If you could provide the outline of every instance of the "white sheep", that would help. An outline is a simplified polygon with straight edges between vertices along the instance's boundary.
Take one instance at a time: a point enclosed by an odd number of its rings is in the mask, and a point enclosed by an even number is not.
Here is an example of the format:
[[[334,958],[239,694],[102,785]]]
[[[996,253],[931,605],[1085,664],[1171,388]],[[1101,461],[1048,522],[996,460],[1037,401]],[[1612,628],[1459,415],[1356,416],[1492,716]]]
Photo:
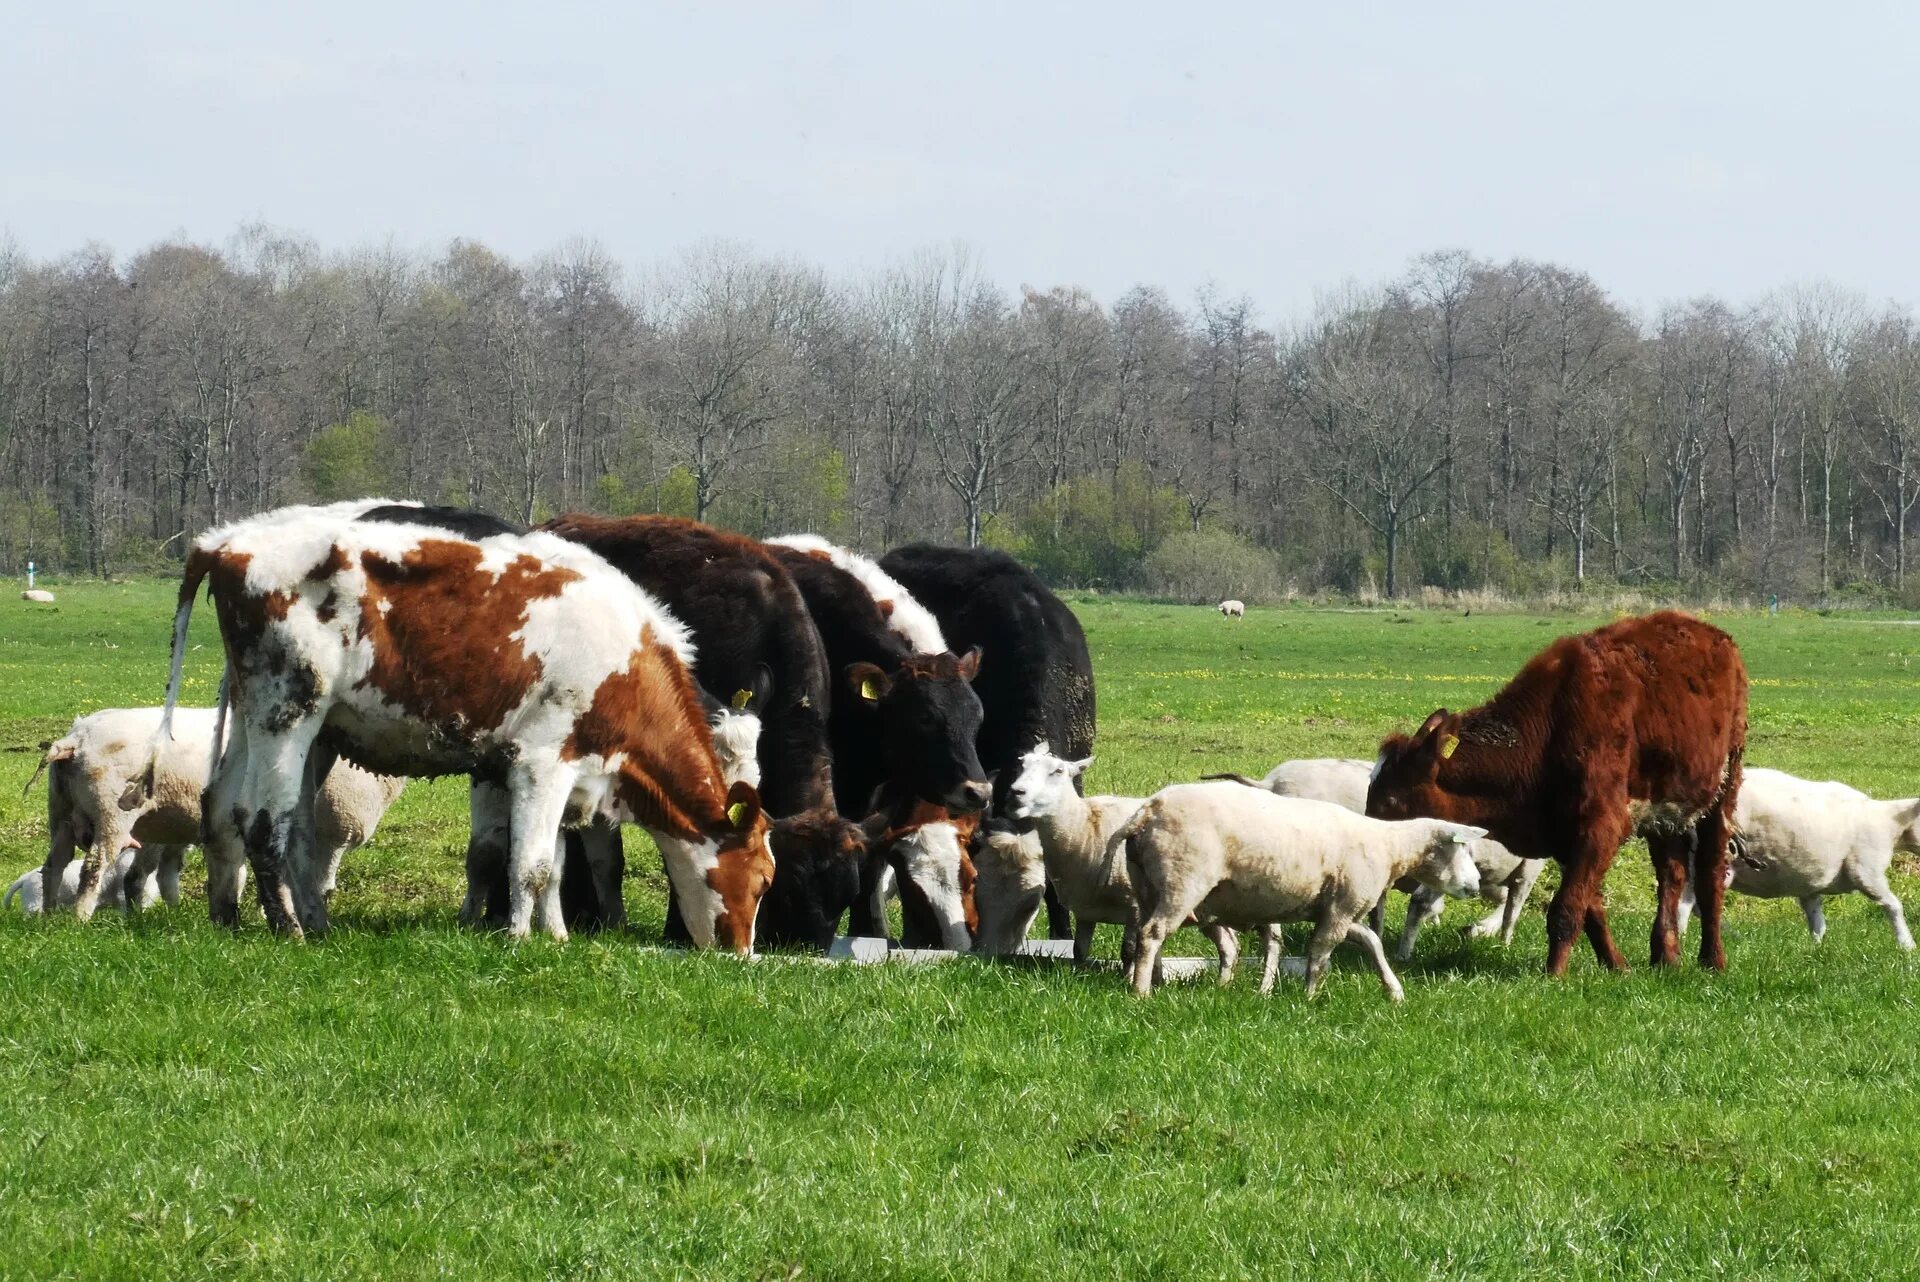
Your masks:
[[[55,603],[56,599],[55,594],[43,589],[28,589],[21,592],[21,599],[36,603]]]
[[[1510,944],[1518,919],[1547,861],[1522,859],[1489,837],[1475,844],[1473,855],[1479,874],[1480,897],[1492,905],[1491,910],[1467,929],[1469,939],[1498,936],[1503,946]],[[1361,759],[1313,758],[1280,762],[1258,783],[1237,774],[1211,775],[1207,779],[1229,779],[1271,791],[1277,795],[1315,799],[1339,805],[1358,814],[1366,814],[1366,794],[1375,762]],[[1444,911],[1446,896],[1419,885],[1395,887],[1412,896],[1395,955],[1401,962],[1409,959],[1421,927]],[[1371,913],[1370,928],[1380,932],[1384,915],[1384,902]]]
[[[1236,618],[1244,618],[1246,607],[1243,601],[1236,599],[1228,599],[1220,602],[1218,608],[1219,612],[1225,617]]]
[[[1920,855],[1920,799],[1877,800],[1843,783],[1808,781],[1774,769],[1747,767],[1737,799],[1735,845],[1726,870],[1730,889],[1762,898],[1797,898],[1816,943],[1825,935],[1823,896],[1857,892],[1879,905],[1888,917],[1899,949],[1910,952],[1916,946],[1899,899],[1890,888],[1887,873],[1895,851]],[[1681,898],[1677,928],[1684,934],[1695,903],[1690,883]]]
[[[974,952],[984,955],[1003,956],[1014,954],[1025,940],[1044,900],[1045,854],[1037,833],[1018,831],[1008,820],[994,819],[983,823],[976,833],[971,856],[976,869],[975,892],[979,927],[974,940]]]
[[[1087,961],[1096,925],[1109,922],[1131,928],[1135,903],[1123,860],[1109,858],[1109,841],[1143,804],[1144,798],[1103,795],[1082,797],[1074,786],[1094,759],[1067,760],[1054,755],[1045,741],[1022,756],[1020,772],[1007,793],[1007,816],[1037,834],[1043,855],[1045,875],[1074,921],[1073,959]]]
[[[69,863],[78,849],[102,876],[131,847],[136,853],[128,873],[139,884],[158,874],[160,895],[169,903],[178,902],[178,849],[200,841],[201,798],[208,782],[216,717],[215,709],[176,708],[170,740],[161,740],[157,757],[151,755],[162,708],[105,709],[76,719],[67,736],[49,745],[40,766],[48,775],[49,854],[42,868],[42,904],[72,904],[63,889]],[[315,812],[317,848],[326,858],[323,889],[332,890],[342,855],[371,839],[381,817],[403,786],[403,780],[373,775],[343,760],[334,767],[318,795]],[[142,801],[139,787],[151,757],[154,787]]]
[[[1388,996],[1397,1002],[1404,996],[1377,934],[1358,920],[1396,880],[1409,876],[1453,896],[1477,893],[1478,879],[1470,848],[1485,830],[1437,820],[1386,821],[1367,818],[1329,802],[1283,797],[1231,783],[1176,784],[1152,796],[1120,831],[1131,884],[1139,902],[1139,944],[1133,963],[1133,987],[1143,995],[1152,990],[1155,964],[1167,936],[1191,915],[1204,927],[1228,930],[1262,928],[1300,919],[1316,923],[1307,948],[1305,979],[1309,997],[1318,990],[1332,948],[1352,934],[1368,949]],[[1270,992],[1279,960],[1271,931],[1261,991]],[[1223,980],[1230,971],[1222,956]]]

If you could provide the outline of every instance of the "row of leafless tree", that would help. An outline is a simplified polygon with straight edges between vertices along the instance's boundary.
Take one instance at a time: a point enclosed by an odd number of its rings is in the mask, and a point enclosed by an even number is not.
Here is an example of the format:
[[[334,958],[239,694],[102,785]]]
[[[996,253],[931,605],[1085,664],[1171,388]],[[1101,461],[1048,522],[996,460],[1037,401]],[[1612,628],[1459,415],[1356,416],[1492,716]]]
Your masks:
[[[1263,554],[1300,587],[1566,587],[1588,579],[1763,592],[1902,591],[1920,482],[1920,333],[1912,316],[1822,287],[1786,290],[1743,310],[1709,298],[1634,317],[1584,274],[1547,264],[1434,253],[1385,286],[1333,297],[1296,328],[1264,329],[1250,301],[1204,290],[1188,307],[1142,287],[1105,306],[1075,287],[1008,294],[957,250],[851,280],[716,244],[636,276],[587,243],[522,264],[465,241],[433,259],[389,249],[327,255],[304,241],[252,228],[223,248],[167,242],[123,261],[95,247],[46,263],[0,248],[0,555],[95,574],[161,565],[197,528],[290,501],[378,491],[485,508],[526,521],[563,509],[681,512],[760,533],[812,527],[873,548],[916,537],[995,542],[1025,554],[1055,579],[1124,586],[1168,540],[1228,537]]]

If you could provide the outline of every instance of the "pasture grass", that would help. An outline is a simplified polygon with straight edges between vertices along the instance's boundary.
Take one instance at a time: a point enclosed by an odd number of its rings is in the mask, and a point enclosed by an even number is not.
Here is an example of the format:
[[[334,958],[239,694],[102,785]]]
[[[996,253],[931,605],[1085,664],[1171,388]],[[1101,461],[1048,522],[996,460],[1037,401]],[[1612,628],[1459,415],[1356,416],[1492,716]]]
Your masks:
[[[1510,951],[1460,935],[1477,910],[1456,906],[1422,937],[1401,1008],[1388,1005],[1357,956],[1343,956],[1318,1001],[1200,983],[1136,1002],[1114,976],[1017,965],[845,968],[658,952],[661,880],[653,857],[634,850],[629,936],[514,946],[455,927],[465,829],[464,790],[447,781],[410,786],[376,840],[343,870],[333,936],[304,946],[210,928],[198,898],[135,919],[0,921],[0,1277],[458,1276],[1047,1278],[1188,1276],[1563,1277],[1908,1275],[1920,1250],[1920,1071],[1914,1063],[1916,971],[1871,905],[1835,900],[1826,944],[1813,947],[1792,904],[1736,900],[1728,918],[1730,971],[1605,975],[1582,950],[1568,980],[1541,978],[1547,877]],[[1258,773],[1288,755],[1370,755],[1382,732],[1482,698],[1551,637],[1598,622],[1590,616],[1273,609],[1233,624],[1204,609],[1076,600],[1094,651],[1101,704],[1095,789],[1136,792],[1217,769]],[[1755,676],[1750,761],[1911,795],[1920,629],[1789,615],[1725,617]],[[39,752],[78,712],[160,698],[171,584],[64,584],[52,609],[0,601],[0,873],[25,871],[44,853],[44,795],[19,795]],[[1617,933],[1632,960],[1644,959],[1650,880],[1638,846],[1625,851],[1609,884]],[[195,626],[189,697],[211,700],[218,644],[204,609]]]

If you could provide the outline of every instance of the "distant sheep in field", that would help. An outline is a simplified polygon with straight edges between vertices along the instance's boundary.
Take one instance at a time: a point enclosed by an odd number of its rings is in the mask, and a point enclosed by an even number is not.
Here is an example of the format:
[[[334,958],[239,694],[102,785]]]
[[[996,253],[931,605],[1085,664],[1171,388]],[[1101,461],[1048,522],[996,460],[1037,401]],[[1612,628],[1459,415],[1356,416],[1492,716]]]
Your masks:
[[[40,603],[55,603],[56,599],[55,595],[49,591],[42,589],[30,589],[22,591],[21,598],[26,601]]]
[[[1243,618],[1246,610],[1245,602],[1237,599],[1228,599],[1220,602],[1217,608],[1224,617],[1237,618]]]
[[[1757,897],[1797,899],[1816,943],[1825,933],[1823,896],[1857,892],[1882,907],[1893,929],[1897,947],[1906,952],[1916,948],[1901,903],[1889,886],[1887,873],[1895,851],[1920,855],[1920,799],[1877,800],[1842,783],[1807,781],[1769,768],[1747,767],[1735,809],[1736,838],[1726,877],[1727,888]],[[1679,903],[1678,931],[1684,934],[1695,903],[1691,878]]]
[[[42,872],[41,904],[73,904],[90,870],[97,882],[132,847],[136,855],[127,872],[139,885],[158,873],[160,896],[177,903],[181,850],[200,841],[202,795],[209,778],[215,718],[214,709],[176,708],[171,739],[162,742],[154,762],[152,794],[130,808],[146,770],[162,708],[107,709],[78,718],[67,736],[49,745],[41,766],[48,772],[49,853]],[[336,764],[319,792],[315,812],[318,846],[326,860],[324,889],[332,889],[341,855],[371,839],[378,823],[402,787],[403,780],[374,775],[344,761]],[[64,888],[75,851],[84,851],[85,863],[73,873],[72,894]]]

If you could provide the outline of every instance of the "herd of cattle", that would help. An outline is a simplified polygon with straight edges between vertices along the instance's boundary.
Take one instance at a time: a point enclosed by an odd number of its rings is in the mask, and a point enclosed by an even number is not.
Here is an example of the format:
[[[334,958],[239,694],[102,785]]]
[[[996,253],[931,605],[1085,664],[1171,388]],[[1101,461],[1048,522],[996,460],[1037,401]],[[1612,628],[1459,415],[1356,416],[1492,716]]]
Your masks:
[[[1376,760],[1287,761],[1261,781],[1218,775],[1142,797],[1083,796],[1096,722],[1091,661],[1075,616],[1017,561],[993,551],[910,545],[875,561],[808,536],[759,541],[676,518],[566,516],[530,531],[482,514],[403,503],[364,501],[274,511],[203,534],[189,553],[175,621],[166,706],[91,713],[47,751],[50,854],[7,893],[29,908],[176,901],[185,845],[204,847],[211,919],[236,925],[248,868],[268,924],[289,936],[323,931],[341,857],[370,837],[407,776],[469,775],[472,820],[462,921],[554,936],[622,924],[623,823],[651,833],[669,877],[668,936],[748,954],[757,943],[825,949],[839,932],[886,936],[889,900],[898,899],[904,944],[1002,955],[1018,948],[1045,904],[1048,930],[1085,959],[1098,923],[1121,924],[1133,986],[1150,992],[1167,935],[1189,923],[1210,934],[1229,979],[1242,930],[1262,933],[1266,992],[1282,966],[1281,922],[1314,923],[1300,971],[1311,994],[1343,938],[1365,946],[1389,995],[1401,995],[1378,932],[1387,890],[1412,892],[1400,957],[1449,896],[1482,895],[1495,909],[1471,931],[1507,940],[1546,857],[1561,863],[1560,885],[1547,912],[1549,973],[1561,973],[1582,930],[1605,966],[1624,965],[1609,931],[1601,882],[1619,847],[1636,832],[1648,841],[1659,889],[1650,955],[1670,964],[1697,909],[1702,965],[1724,966],[1720,914],[1725,890],[1798,898],[1818,939],[1823,896],[1857,890],[1885,907],[1902,949],[1914,944],[1886,875],[1895,849],[1920,852],[1920,801],[1877,802],[1847,788],[1744,767],[1748,679],[1733,640],[1706,623],[1667,611],[1554,642],[1487,703],[1386,739]],[[177,707],[190,613],[205,583],[227,657],[217,709]]]

